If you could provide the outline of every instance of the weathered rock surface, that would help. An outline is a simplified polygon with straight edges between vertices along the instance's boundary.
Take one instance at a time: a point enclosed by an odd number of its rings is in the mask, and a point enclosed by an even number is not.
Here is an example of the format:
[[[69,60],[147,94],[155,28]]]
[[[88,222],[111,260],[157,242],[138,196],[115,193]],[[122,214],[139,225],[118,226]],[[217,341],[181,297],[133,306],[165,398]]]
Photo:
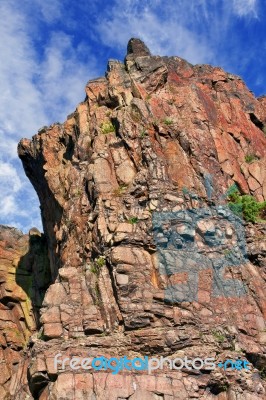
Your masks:
[[[226,207],[226,192],[233,183],[237,184],[242,193],[251,194],[259,201],[266,200],[266,103],[265,96],[257,100],[239,77],[207,65],[192,65],[178,57],[154,57],[140,40],[134,39],[129,42],[125,63],[114,60],[109,61],[106,77],[90,81],[86,87],[86,98],[64,124],[56,124],[41,130],[31,140],[23,139],[19,145],[19,154],[27,174],[39,196],[53,282],[45,294],[41,310],[40,339],[35,339],[25,363],[21,362],[13,381],[13,399],[24,399],[19,377],[27,367],[30,392],[35,399],[207,399],[266,399],[265,370],[266,335],[265,331],[266,301],[265,293],[266,233],[264,224],[248,224],[234,220]],[[213,357],[217,360],[245,358],[251,363],[249,370],[177,371],[159,370],[150,375],[139,372],[124,371],[116,375],[105,372],[55,370],[53,360],[57,353],[72,356],[126,356]]]
[[[9,393],[14,394],[12,378],[20,368],[18,363],[24,364],[24,359],[26,366],[27,360],[26,349],[31,337],[40,326],[39,317],[39,311],[42,304],[44,294],[51,281],[49,263],[47,255],[47,247],[44,237],[39,233],[37,229],[32,229],[28,235],[24,235],[17,229],[0,225],[0,341],[1,345],[0,354],[1,369],[0,378],[0,399],[9,399]],[[24,394],[29,393],[27,382],[26,368],[20,376],[20,389]],[[23,387],[26,386],[25,393]]]

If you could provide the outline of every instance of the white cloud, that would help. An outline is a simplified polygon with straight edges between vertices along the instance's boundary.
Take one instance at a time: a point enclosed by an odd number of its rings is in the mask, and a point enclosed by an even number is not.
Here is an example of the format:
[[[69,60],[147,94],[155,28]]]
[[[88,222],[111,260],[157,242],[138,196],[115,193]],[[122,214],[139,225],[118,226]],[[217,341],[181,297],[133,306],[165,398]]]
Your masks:
[[[62,15],[62,4],[60,1],[54,0],[35,0],[35,4],[39,7],[43,17],[45,21],[49,23],[54,22],[59,19]]]
[[[41,120],[45,119],[45,114],[41,106],[41,94],[38,89],[33,83],[33,79],[38,69],[36,61],[36,56],[32,42],[26,30],[27,23],[22,13],[11,7],[5,1],[0,4],[1,23],[0,26],[0,52],[1,56],[0,71],[0,84],[1,88],[0,107],[0,131],[13,136],[29,133],[37,127],[37,120]]]
[[[57,32],[52,34],[49,42],[46,47],[43,63],[40,67],[40,78],[39,83],[42,93],[44,102],[48,109],[51,105],[51,98],[53,109],[50,113],[53,117],[53,121],[61,119],[61,123],[66,117],[66,109],[68,106],[68,113],[72,112],[77,103],[83,100],[85,96],[84,89],[86,83],[89,77],[93,77],[96,73],[96,60],[92,55],[89,62],[85,63],[81,61],[84,53],[90,55],[90,49],[84,45],[76,48],[73,47],[71,37],[63,32]]]
[[[52,0],[44,1],[38,0],[33,4],[28,0],[23,4],[13,0],[1,0],[0,5],[1,22],[0,27],[0,55],[1,59],[0,68],[0,85],[1,89],[0,106],[0,188],[1,195],[0,206],[0,222],[9,225],[15,221],[27,228],[30,220],[36,226],[40,227],[40,213],[36,194],[28,182],[20,163],[11,161],[16,159],[16,149],[19,139],[23,137],[30,137],[37,132],[40,127],[58,121],[63,122],[68,114],[75,110],[75,106],[85,98],[84,88],[88,79],[96,75],[96,63],[85,44],[73,45],[73,38],[65,33],[58,31],[56,24],[54,30],[50,29],[48,35],[41,44],[41,48],[37,47],[35,39],[39,41],[38,32],[41,17],[43,20],[42,24],[53,22],[61,17],[61,2]],[[88,51],[81,54],[82,49]]]
[[[168,55],[177,55],[184,58],[193,63],[214,63],[221,62],[220,47],[227,36],[229,44],[232,38],[232,27],[237,17],[257,17],[257,0],[215,0],[211,2],[207,0],[170,0],[166,2],[162,0],[150,1],[146,0],[126,0],[121,8],[121,1],[115,0],[105,16],[100,18],[97,29],[103,43],[107,44],[113,47],[125,48],[126,43],[130,37],[139,37],[147,44],[153,54]]]
[[[11,214],[16,213],[17,213],[17,208],[14,196],[10,195],[8,195],[3,198],[0,199],[1,215],[1,216],[5,217]]]
[[[3,193],[3,190],[9,193],[10,192],[14,193],[20,190],[22,186],[21,181],[15,168],[10,163],[2,162],[0,160],[0,177],[1,193]]]
[[[14,139],[16,138],[8,137],[8,139],[6,133],[1,130],[0,131],[0,141],[1,145],[0,152],[2,154],[2,158],[4,155],[6,159],[12,160],[17,158],[17,140]]]
[[[236,14],[241,17],[250,16],[257,17],[257,0],[233,0],[233,9]]]
[[[189,17],[191,18],[191,13],[197,15],[199,4],[196,7],[193,1],[184,8],[184,0],[170,1],[164,4],[159,0],[151,6],[150,2],[144,2],[127,0],[122,9],[120,1],[116,1],[111,13],[103,20],[99,20],[98,31],[101,37],[102,41],[112,46],[117,46],[124,47],[130,37],[140,37],[147,45],[154,54],[169,55],[178,55],[194,63],[200,63],[212,58],[212,49],[205,37],[204,41],[201,34],[189,28],[186,23]],[[160,13],[156,7],[160,5],[165,12]],[[200,6],[204,8],[205,2]]]

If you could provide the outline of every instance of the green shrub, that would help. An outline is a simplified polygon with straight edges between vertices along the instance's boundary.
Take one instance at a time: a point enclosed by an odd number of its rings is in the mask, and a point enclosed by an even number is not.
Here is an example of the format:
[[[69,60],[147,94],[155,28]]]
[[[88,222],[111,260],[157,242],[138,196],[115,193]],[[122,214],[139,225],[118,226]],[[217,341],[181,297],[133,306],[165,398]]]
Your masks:
[[[111,122],[109,121],[102,123],[101,126],[101,130],[103,134],[107,134],[113,132],[115,132],[115,128]]]
[[[169,118],[165,118],[163,122],[164,122],[165,125],[172,125],[173,124],[173,120]]]
[[[247,195],[241,195],[236,186],[235,186],[230,190],[229,188],[228,195],[229,202],[228,204],[233,213],[239,216],[244,218],[246,221],[255,223],[261,221],[265,217],[266,209],[266,201],[262,202],[258,202],[253,196]]]
[[[90,271],[93,273],[97,275],[99,275],[100,271],[102,268],[102,267],[106,265],[106,262],[105,257],[101,256],[94,260],[95,261],[91,264]]]
[[[247,154],[245,157],[246,164],[247,163],[251,163],[259,158],[254,154]]]
[[[128,219],[128,223],[132,224],[136,224],[138,222],[138,218],[136,217],[132,217]]]
[[[145,129],[143,129],[140,134],[140,137],[143,138],[148,135],[147,134],[147,133]]]
[[[225,341],[225,337],[222,333],[217,331],[213,331],[212,334],[216,340],[220,343],[223,343]]]

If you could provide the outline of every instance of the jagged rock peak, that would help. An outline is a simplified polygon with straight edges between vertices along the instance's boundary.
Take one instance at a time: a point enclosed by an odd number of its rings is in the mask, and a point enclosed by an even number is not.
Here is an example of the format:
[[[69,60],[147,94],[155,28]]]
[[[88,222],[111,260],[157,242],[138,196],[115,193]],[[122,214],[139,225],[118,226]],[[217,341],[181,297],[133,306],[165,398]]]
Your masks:
[[[133,54],[136,56],[150,56],[151,54],[150,50],[148,48],[143,41],[137,38],[131,38],[128,43],[127,48],[127,55],[132,54]]]
[[[157,399],[173,399],[266,400],[265,363],[266,341],[266,306],[265,287],[266,265],[266,228],[264,223],[249,223],[232,214],[228,204],[228,194],[239,188],[237,196],[243,200],[242,193],[253,197],[254,202],[266,202],[266,99],[257,100],[241,79],[218,68],[207,65],[193,65],[178,57],[152,56],[141,39],[130,39],[125,64],[115,60],[109,61],[106,77],[89,81],[86,87],[86,98],[63,124],[41,129],[31,140],[23,139],[19,145],[19,154],[26,173],[36,190],[40,200],[48,262],[41,268],[42,253],[38,257],[43,238],[32,237],[29,244],[30,253],[16,274],[29,294],[44,294],[33,301],[39,333],[33,334],[23,358],[14,369],[10,353],[16,345],[22,355],[23,345],[10,330],[27,320],[22,308],[29,300],[14,293],[14,255],[1,251],[2,242],[0,229],[0,362],[2,345],[7,360],[5,364],[14,376],[8,387],[5,371],[0,376],[0,399],[80,400]],[[167,363],[152,375],[144,371],[129,371],[117,375],[104,371],[84,370],[74,371],[68,361],[65,369],[55,366],[53,360],[56,355],[87,357],[88,351],[91,358],[104,354],[108,358],[134,355],[198,358],[202,360],[217,355],[216,361],[224,367],[225,360],[245,360],[250,363],[247,370],[235,368],[212,370],[201,366],[199,371],[169,370]],[[23,304],[20,308],[13,306],[16,298]],[[50,274],[46,280],[48,263]]]

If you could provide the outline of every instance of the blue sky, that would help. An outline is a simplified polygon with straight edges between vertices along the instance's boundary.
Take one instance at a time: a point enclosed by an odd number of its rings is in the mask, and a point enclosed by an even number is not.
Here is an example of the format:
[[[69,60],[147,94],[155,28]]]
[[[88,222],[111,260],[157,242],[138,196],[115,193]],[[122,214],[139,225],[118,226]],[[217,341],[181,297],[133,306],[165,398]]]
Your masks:
[[[38,198],[26,177],[16,153],[17,142],[23,137],[31,137],[44,125],[48,125],[56,121],[63,122],[68,114],[74,111],[77,104],[84,99],[84,88],[87,80],[103,75],[109,58],[124,59],[127,43],[130,37],[138,37],[144,40],[153,54],[181,56],[194,64],[203,63],[222,66],[226,70],[241,76],[256,96],[266,94],[266,5],[264,0],[136,0],[112,1],[80,0],[0,0],[0,88],[0,223],[18,227],[26,233],[33,225],[41,229]]]

